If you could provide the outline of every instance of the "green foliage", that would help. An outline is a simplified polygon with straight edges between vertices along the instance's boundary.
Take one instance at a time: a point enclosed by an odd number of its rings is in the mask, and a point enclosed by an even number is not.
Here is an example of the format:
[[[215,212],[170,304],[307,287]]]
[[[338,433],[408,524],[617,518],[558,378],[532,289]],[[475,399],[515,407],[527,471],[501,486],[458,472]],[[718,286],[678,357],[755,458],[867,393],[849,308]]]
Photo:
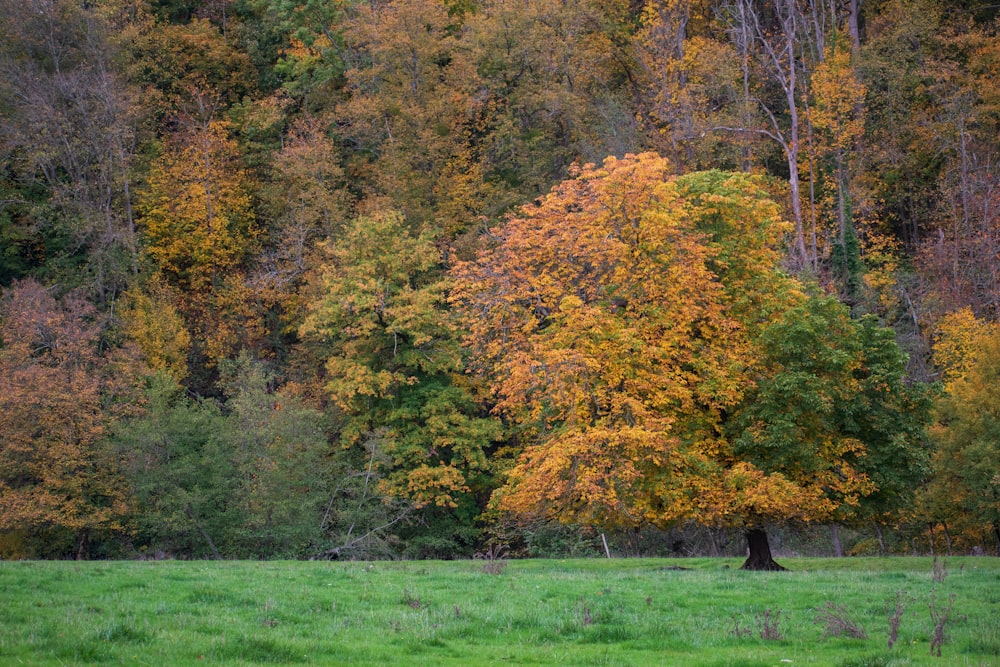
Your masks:
[[[234,541],[234,533],[243,522],[239,505],[235,462],[226,442],[226,421],[218,408],[210,402],[189,400],[167,375],[157,375],[150,379],[146,414],[120,431],[116,440],[128,465],[128,473],[140,508],[136,519],[138,543],[169,552],[179,552],[199,557],[220,557]]]
[[[235,554],[245,557],[272,558],[306,557],[315,553],[324,540],[325,535],[322,517],[333,483],[323,416],[317,411],[304,406],[297,398],[273,391],[274,379],[262,363],[254,361],[244,352],[240,357],[223,365],[221,382],[229,398],[226,405],[230,445],[233,451],[236,477],[241,484],[235,495],[243,522],[235,539]]]
[[[135,519],[138,525],[138,546],[143,549],[192,556],[275,558],[305,557],[314,554],[325,544],[326,528],[323,518],[333,483],[321,413],[303,406],[296,398],[274,392],[271,379],[261,364],[244,355],[222,366],[222,382],[229,397],[225,414],[210,401],[189,401],[167,375],[151,377],[146,415],[125,426],[116,437],[118,447],[129,464],[129,473],[140,507]]]
[[[325,268],[301,333],[326,359],[326,392],[346,416],[340,438],[347,447],[373,441],[388,462],[382,487],[387,492],[424,504],[454,507],[486,468],[485,450],[500,434],[496,422],[480,417],[470,394],[459,380],[463,362],[457,331],[444,301],[448,282],[442,275],[439,253],[428,234],[413,235],[398,212],[359,218],[329,245],[330,264]]]
[[[907,507],[918,485],[927,477],[929,456],[923,429],[929,419],[929,399],[924,389],[905,384],[905,357],[894,341],[892,331],[878,326],[874,319],[852,320],[847,307],[832,297],[812,297],[788,311],[762,333],[763,370],[732,423],[735,453],[767,471],[783,471],[794,479],[819,481],[838,516],[845,518],[868,518]]]

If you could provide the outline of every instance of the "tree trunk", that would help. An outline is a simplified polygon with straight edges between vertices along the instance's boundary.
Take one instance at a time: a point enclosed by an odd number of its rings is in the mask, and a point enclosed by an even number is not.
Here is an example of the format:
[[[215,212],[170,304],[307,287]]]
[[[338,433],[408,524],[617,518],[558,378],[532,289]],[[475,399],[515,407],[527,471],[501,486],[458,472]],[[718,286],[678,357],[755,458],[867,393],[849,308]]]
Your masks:
[[[185,511],[194,524],[198,531],[206,541],[210,548],[215,560],[222,560],[221,554],[218,550],[213,540],[198,520],[190,504],[186,506]]]
[[[852,46],[852,55],[857,56],[860,52],[861,45],[859,21],[861,0],[850,0],[849,5],[848,26],[848,30]]]
[[[874,528],[877,538],[879,545],[879,554],[883,557],[886,553],[886,546],[885,539],[883,531],[881,527],[878,523],[873,523]]]
[[[749,551],[748,557],[740,569],[756,571],[783,571],[787,569],[774,561],[770,549],[766,531],[760,528],[754,528],[746,530],[746,538]]]
[[[844,557],[844,553],[839,533],[839,527],[836,523],[831,526],[833,544],[835,557],[839,558]]]

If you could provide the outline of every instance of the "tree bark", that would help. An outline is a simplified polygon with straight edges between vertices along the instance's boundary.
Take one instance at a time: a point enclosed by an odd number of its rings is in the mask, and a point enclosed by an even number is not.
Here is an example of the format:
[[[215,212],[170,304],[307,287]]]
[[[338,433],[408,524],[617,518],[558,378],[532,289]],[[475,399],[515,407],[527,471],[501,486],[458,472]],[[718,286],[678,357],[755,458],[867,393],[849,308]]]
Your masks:
[[[879,546],[879,554],[883,557],[886,553],[886,546],[885,539],[883,531],[881,527],[878,523],[872,523],[878,540]]]
[[[786,571],[784,567],[774,561],[770,549],[766,531],[760,528],[752,528],[745,531],[749,552],[748,557],[742,566],[741,570],[762,571]]]
[[[832,524],[831,529],[835,557],[839,558],[844,557],[844,553],[839,533],[839,526],[836,524]]]

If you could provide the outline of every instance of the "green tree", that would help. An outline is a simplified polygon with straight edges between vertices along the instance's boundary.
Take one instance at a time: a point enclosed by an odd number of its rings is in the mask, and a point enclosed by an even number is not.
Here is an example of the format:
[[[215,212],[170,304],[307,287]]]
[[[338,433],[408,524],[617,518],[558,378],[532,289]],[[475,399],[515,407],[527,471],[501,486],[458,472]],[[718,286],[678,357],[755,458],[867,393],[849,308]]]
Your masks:
[[[802,489],[801,516],[773,515],[765,508],[746,507],[742,521],[755,529],[779,518],[885,522],[913,503],[914,494],[929,472],[930,454],[924,431],[931,407],[925,390],[905,384],[906,359],[895,343],[892,331],[877,325],[872,317],[852,321],[848,308],[832,297],[813,297],[786,312],[762,333],[760,346],[764,366],[729,427],[734,456],[769,474],[782,474]],[[766,561],[757,564],[774,567]]]
[[[235,496],[242,522],[234,536],[234,553],[240,557],[269,558],[305,557],[317,553],[326,542],[328,527],[324,521],[324,511],[330,502],[334,479],[323,415],[319,411],[304,406],[299,399],[275,388],[275,379],[262,363],[243,353],[237,358],[222,364],[222,384],[229,398],[226,405],[228,438],[238,483]]]
[[[345,446],[373,446],[380,451],[375,461],[384,461],[382,491],[421,504],[455,508],[465,495],[481,488],[489,467],[484,453],[499,432],[496,422],[481,417],[461,376],[464,362],[456,327],[445,303],[449,282],[443,272],[440,255],[429,234],[414,234],[398,212],[383,212],[357,218],[328,248],[329,258],[317,285],[300,333],[326,360],[325,391],[344,416],[341,439]]]
[[[218,407],[208,401],[195,401],[188,399],[178,385],[166,373],[150,377],[145,413],[116,432],[115,442],[127,467],[128,477],[137,502],[135,522],[139,544],[172,553],[200,557],[222,558],[235,540],[235,534],[244,523],[238,499],[239,480],[235,463],[227,441],[227,424]]]

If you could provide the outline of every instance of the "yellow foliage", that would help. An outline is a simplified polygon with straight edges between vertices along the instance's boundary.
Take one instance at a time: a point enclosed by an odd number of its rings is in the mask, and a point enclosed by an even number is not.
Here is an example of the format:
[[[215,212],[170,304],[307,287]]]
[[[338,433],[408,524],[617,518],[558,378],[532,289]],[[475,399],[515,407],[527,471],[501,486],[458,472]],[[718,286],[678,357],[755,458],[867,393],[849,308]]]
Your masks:
[[[993,332],[1000,331],[1000,327],[978,319],[968,306],[947,315],[939,320],[933,346],[934,362],[942,372],[942,379],[950,390],[954,383],[964,378],[976,363],[976,351],[984,339]]]
[[[141,350],[150,369],[167,372],[178,383],[188,374],[187,357],[191,344],[190,336],[183,319],[173,303],[181,297],[159,281],[154,280],[145,290],[133,289],[124,295],[125,304],[120,312],[125,333]]]
[[[854,147],[864,131],[863,105],[865,86],[858,80],[851,62],[850,45],[843,39],[835,39],[828,48],[825,59],[815,67],[811,80],[811,88],[816,100],[811,110],[811,120],[814,128],[826,137],[826,145],[831,150],[848,150]]]
[[[139,207],[147,252],[173,284],[187,290],[201,291],[238,265],[247,254],[255,233],[252,209],[235,142],[228,138],[225,125],[217,120],[171,145],[154,166],[149,178],[149,188],[140,201]]]

